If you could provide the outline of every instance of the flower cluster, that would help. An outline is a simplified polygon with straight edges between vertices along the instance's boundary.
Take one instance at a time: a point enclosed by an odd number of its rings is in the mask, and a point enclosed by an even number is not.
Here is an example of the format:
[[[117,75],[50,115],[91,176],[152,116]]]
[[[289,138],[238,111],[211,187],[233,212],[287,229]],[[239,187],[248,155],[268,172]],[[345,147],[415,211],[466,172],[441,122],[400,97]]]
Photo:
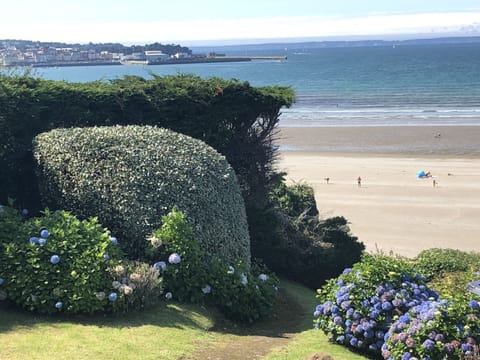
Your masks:
[[[382,348],[382,357],[390,360],[399,358],[406,359],[463,359],[478,353],[478,347],[477,343],[480,330],[480,312],[477,300],[470,300],[468,304],[443,300],[433,301],[429,300],[411,308],[409,312],[395,321],[386,334],[386,341]]]
[[[351,269],[345,269],[344,273],[337,279],[330,280],[323,289],[319,291],[319,298],[325,301],[317,306],[314,313],[316,320],[316,327],[321,329],[326,333],[336,342],[347,346],[379,353],[384,343],[386,333],[394,321],[408,312],[410,308],[421,304],[429,299],[435,300],[439,296],[425,285],[425,279],[407,266],[402,268],[402,263],[390,262],[381,257],[370,257],[357,264]],[[395,268],[400,271],[388,271],[389,267]],[[388,274],[387,278],[385,282],[385,274]]]
[[[106,291],[111,291],[107,298],[111,303],[121,301],[121,303],[115,305],[126,310],[130,308],[142,308],[157,301],[162,292],[161,283],[160,270],[154,266],[139,262],[127,262],[108,269],[114,280]],[[98,300],[104,300],[106,296],[104,291],[97,293]]]

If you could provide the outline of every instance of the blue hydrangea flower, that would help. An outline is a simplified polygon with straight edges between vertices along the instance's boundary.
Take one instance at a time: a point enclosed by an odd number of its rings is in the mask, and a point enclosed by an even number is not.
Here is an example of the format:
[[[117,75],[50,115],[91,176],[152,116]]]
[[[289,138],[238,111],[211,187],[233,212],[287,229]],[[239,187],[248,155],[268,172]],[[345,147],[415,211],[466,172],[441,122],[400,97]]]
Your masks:
[[[478,309],[480,308],[479,303],[475,300],[470,300],[469,302],[469,306],[474,309]]]
[[[118,246],[118,241],[116,237],[110,237],[110,240],[112,244],[116,246],[117,244]]]
[[[209,294],[211,291],[211,286],[207,284],[208,285],[206,285],[201,289],[204,294]]]
[[[435,344],[435,342],[429,339],[428,339],[423,342],[422,347],[428,350],[430,350],[434,348]]]
[[[47,229],[43,229],[40,233],[40,235],[41,237],[47,239],[50,234],[48,230]]]
[[[55,255],[51,256],[50,262],[53,264],[56,264],[60,262],[60,257],[58,255]]]
[[[342,325],[343,323],[342,317],[340,316],[335,316],[333,320],[335,325]]]
[[[110,258],[111,257],[107,254],[105,254],[104,253],[103,258],[108,261]]]
[[[258,276],[259,280],[261,280],[263,282],[267,281],[268,277],[266,274],[263,273]]]
[[[181,258],[178,253],[173,253],[169,255],[168,262],[171,264],[177,264],[181,262]]]
[[[118,296],[117,293],[113,292],[111,293],[110,293],[108,297],[109,301],[113,302],[116,301]]]
[[[38,239],[38,244],[42,246],[46,244],[47,240],[48,239],[43,238],[39,238],[41,239]]]
[[[350,345],[355,347],[356,346],[358,345],[358,339],[354,337],[353,336],[350,340]]]
[[[241,282],[245,287],[248,283],[248,279],[246,275],[242,273],[240,276],[241,280]]]
[[[23,209],[22,211],[22,215],[27,216],[29,213],[28,209]]]
[[[37,237],[32,237],[29,239],[30,243],[34,244],[38,244],[39,242],[39,238]]]
[[[393,307],[391,303],[387,301],[383,303],[382,304],[382,309],[386,311],[388,311],[392,309]]]
[[[156,262],[153,266],[156,270],[160,270],[165,271],[167,266],[165,262],[163,261],[158,261],[160,262]]]
[[[59,301],[59,303],[58,301],[55,305],[56,308],[60,310],[63,306],[63,303]]]
[[[1,286],[4,282],[4,279],[2,278],[0,278],[0,284]]]

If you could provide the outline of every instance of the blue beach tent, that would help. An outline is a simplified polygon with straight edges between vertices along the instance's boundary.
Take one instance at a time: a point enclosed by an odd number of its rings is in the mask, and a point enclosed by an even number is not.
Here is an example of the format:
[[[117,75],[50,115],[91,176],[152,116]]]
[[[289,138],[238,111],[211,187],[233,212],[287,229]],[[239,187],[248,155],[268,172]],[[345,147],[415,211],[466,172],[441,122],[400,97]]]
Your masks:
[[[426,174],[424,170],[421,170],[417,172],[417,178],[422,178],[426,176]]]

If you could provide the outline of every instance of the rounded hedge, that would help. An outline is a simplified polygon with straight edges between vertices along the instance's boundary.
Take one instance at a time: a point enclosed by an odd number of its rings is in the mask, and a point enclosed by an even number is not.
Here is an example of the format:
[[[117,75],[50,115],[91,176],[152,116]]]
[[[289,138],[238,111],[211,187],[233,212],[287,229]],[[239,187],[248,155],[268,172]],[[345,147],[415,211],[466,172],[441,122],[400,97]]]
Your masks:
[[[240,260],[250,264],[250,244],[245,209],[235,173],[224,157],[203,142],[168,130],[149,126],[107,127],[58,129],[38,135],[34,140],[34,154],[38,167],[39,186],[42,200],[46,206],[69,210],[82,217],[97,216],[101,222],[122,239],[122,247],[130,257],[143,257],[146,244],[146,237],[161,225],[161,218],[175,207],[184,213],[192,226],[195,238],[201,243],[206,258],[214,257],[226,262]]]

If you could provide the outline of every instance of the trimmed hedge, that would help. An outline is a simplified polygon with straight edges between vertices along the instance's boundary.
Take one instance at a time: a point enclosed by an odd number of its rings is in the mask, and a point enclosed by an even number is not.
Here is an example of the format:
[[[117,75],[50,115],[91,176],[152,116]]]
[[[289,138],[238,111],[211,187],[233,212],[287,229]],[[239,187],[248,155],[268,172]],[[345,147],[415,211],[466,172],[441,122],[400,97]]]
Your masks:
[[[38,135],[34,140],[34,154],[38,167],[39,186],[42,199],[47,206],[69,210],[82,217],[98,216],[99,220],[121,239],[121,244],[130,258],[144,257],[145,238],[161,225],[161,217],[174,207],[185,213],[193,228],[195,238],[199,240],[206,255],[228,263],[240,260],[250,264],[250,244],[244,204],[235,173],[224,157],[203,142],[168,130],[149,126],[107,127],[59,129]]]
[[[99,81],[83,83],[71,83],[31,77],[28,72],[24,75],[10,75],[0,73],[0,132],[2,136],[0,147],[0,168],[9,170],[0,172],[0,203],[6,203],[8,197],[14,198],[19,206],[29,208],[33,212],[44,208],[39,199],[32,154],[32,140],[37,134],[57,128],[126,125],[153,125],[169,129],[204,141],[225,156],[236,172],[247,204],[262,206],[265,194],[269,189],[272,161],[274,127],[277,123],[281,107],[291,105],[294,99],[293,90],[285,86],[253,87],[248,83],[233,79],[227,80],[218,78],[204,79],[193,75],[159,76],[152,74],[148,80],[134,75],[110,81]]]

